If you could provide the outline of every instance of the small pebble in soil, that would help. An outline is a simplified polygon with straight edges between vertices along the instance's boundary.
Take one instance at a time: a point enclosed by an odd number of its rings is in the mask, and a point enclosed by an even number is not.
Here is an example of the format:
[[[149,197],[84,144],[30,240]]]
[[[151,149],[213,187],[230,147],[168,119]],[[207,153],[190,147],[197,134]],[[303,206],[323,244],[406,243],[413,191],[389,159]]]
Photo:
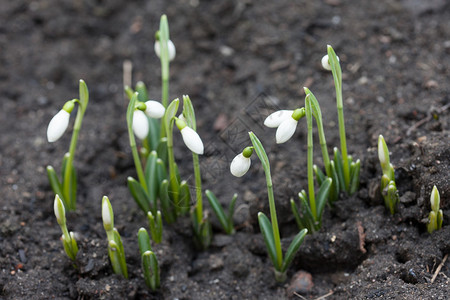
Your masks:
[[[314,285],[311,274],[305,271],[300,271],[296,273],[293,276],[287,290],[288,296],[290,297],[296,295],[293,293],[302,294],[306,294],[310,292],[314,286]]]
[[[19,252],[18,250],[20,260],[22,263],[26,263],[27,261],[26,255],[24,250],[23,249],[19,249]]]

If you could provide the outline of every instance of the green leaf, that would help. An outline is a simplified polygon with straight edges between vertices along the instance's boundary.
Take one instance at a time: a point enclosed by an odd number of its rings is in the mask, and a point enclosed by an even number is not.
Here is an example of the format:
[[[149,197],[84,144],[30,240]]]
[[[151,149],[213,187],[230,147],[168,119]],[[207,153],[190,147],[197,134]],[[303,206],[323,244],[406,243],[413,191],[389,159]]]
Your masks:
[[[145,85],[146,84],[141,81],[138,81],[136,85],[136,92],[138,92],[138,101],[145,102],[149,99],[148,96],[147,89]]]
[[[150,205],[150,203],[147,194],[138,181],[131,177],[128,177],[127,180],[128,187],[134,199],[140,208],[140,209],[146,213],[151,210]]]
[[[162,161],[166,163],[168,160],[168,155],[167,142],[167,138],[165,137],[163,138],[161,138],[159,142],[156,150],[159,158],[163,160]]]
[[[336,169],[334,162],[335,161],[330,161],[330,170],[332,181],[331,190],[330,188],[329,197],[329,201],[332,206],[334,202],[338,200],[340,190],[339,181],[338,175]]]
[[[63,202],[65,207],[67,207],[68,204],[63,197],[62,189],[61,184],[53,167],[49,165],[46,169],[47,169],[47,173],[50,185],[52,188],[53,192],[59,196]]]
[[[137,97],[137,93],[134,93],[131,98],[129,104],[127,108],[127,112],[126,117],[128,128],[132,128],[133,112],[134,114]],[[130,140],[130,144],[132,144],[131,142]],[[132,134],[132,131],[131,132]]]
[[[306,228],[312,233],[317,230],[316,229],[316,225],[315,220],[308,202],[308,199],[305,191],[303,190],[298,194],[300,201],[300,209],[302,213],[301,217],[303,221],[304,224],[306,224]]]
[[[182,181],[179,187],[179,203],[178,203],[180,210],[181,214],[184,214],[188,212],[190,207],[191,199],[191,194],[189,188],[186,181]]]
[[[437,217],[435,212],[433,211],[432,210],[429,214],[429,223],[427,225],[427,229],[430,234],[438,228],[437,221]]]
[[[117,243],[118,247],[118,254],[119,262],[121,270],[121,273],[127,280],[128,276],[127,267],[126,263],[125,256],[124,248],[122,242],[121,237],[119,233],[116,228],[113,229],[114,237],[114,241]]]
[[[336,54],[335,53],[334,49],[330,46],[328,46],[327,49],[329,60],[330,65],[331,67],[334,80],[336,88],[337,89],[341,90],[342,88],[342,73],[339,61]]]
[[[83,115],[85,111],[89,101],[89,94],[88,89],[86,83],[82,80],[80,80],[79,85],[79,94],[80,100],[79,98],[81,105]]]
[[[275,267],[277,266],[277,260],[275,243],[273,233],[272,226],[268,218],[261,212],[259,213],[258,214],[258,219],[261,232],[263,235],[269,255],[270,258],[272,262]]]
[[[338,176],[338,180],[340,185],[340,190],[342,191],[346,191],[344,176],[343,161],[339,150],[336,147],[332,150],[334,150],[334,162],[336,171]]]
[[[307,228],[307,224],[304,223],[299,213],[298,207],[293,199],[290,199],[291,207],[291,209],[297,224],[299,228],[300,229]]]
[[[134,90],[128,86],[125,86],[124,89],[125,93],[129,100],[131,100],[132,97],[134,93]]]
[[[170,131],[170,129],[174,126],[170,126],[172,125],[174,121],[173,119],[176,115],[178,110],[179,103],[179,99],[177,98],[170,103],[165,112],[164,119],[166,131]],[[166,136],[169,136],[169,132],[166,132]]]
[[[176,216],[172,210],[171,204],[171,200],[168,193],[169,185],[168,179],[164,179],[161,183],[160,190],[160,195],[161,207],[163,216],[167,223],[171,224],[171,223],[175,222],[176,218]]]
[[[354,193],[358,190],[359,186],[360,168],[360,161],[359,159],[354,163],[352,163],[351,168],[351,172],[350,191],[350,195]]]
[[[325,176],[323,172],[315,165],[314,164],[313,168],[316,178],[318,184],[320,187],[325,179]]]
[[[146,251],[142,256],[142,266],[145,280],[146,284],[150,289],[155,290],[159,288],[160,282],[159,268],[157,259],[155,254],[151,251]]]
[[[160,47],[160,56],[162,68],[162,79],[164,80],[168,80],[169,76],[169,64],[170,62],[169,57],[168,42],[170,38],[169,33],[169,28],[168,24],[167,17],[166,15],[162,15],[160,21],[159,37]]]
[[[226,215],[222,206],[214,194],[210,190],[206,190],[205,193],[210,204],[215,214],[223,228],[227,233],[230,226],[229,224],[229,220]]]
[[[262,144],[255,134],[253,132],[249,132],[249,134],[251,141],[258,156],[261,162],[266,173],[270,173],[270,164],[266,153]]]
[[[157,176],[156,167],[156,162],[158,158],[157,155],[156,151],[152,151],[148,157],[146,166],[145,171],[145,175],[147,182],[149,200],[151,204],[152,212],[154,214],[156,214],[157,204],[157,197],[159,188],[159,184]]]
[[[228,234],[233,234],[235,230],[234,229],[233,217],[235,210],[235,206],[238,195],[235,193],[233,196],[228,209],[228,223],[229,227],[227,233]]]
[[[160,121],[156,119],[152,118],[148,118],[149,120],[149,133],[147,136],[147,142],[151,151],[153,150],[157,150],[160,140],[160,130],[161,132],[160,125]]]
[[[319,123],[322,123],[322,116],[320,107],[319,103],[314,95],[309,89],[305,88],[305,90],[306,94],[310,96],[309,98],[310,100],[311,108],[313,117],[317,120],[315,121]]]
[[[316,200],[317,202],[317,215],[321,223],[322,214],[327,200],[329,191],[332,183],[332,179],[331,178],[327,178],[322,184],[319,189]]]
[[[285,272],[291,263],[302,243],[308,231],[307,229],[303,229],[296,235],[288,248],[288,249],[285,256],[281,270],[281,272]]]
[[[138,232],[138,243],[141,256],[147,251],[151,251],[152,249],[151,247],[150,238],[146,229],[144,228],[140,228]]]
[[[196,123],[195,112],[191,101],[188,95],[183,95],[183,114],[186,119],[187,125],[189,127],[196,131]]]

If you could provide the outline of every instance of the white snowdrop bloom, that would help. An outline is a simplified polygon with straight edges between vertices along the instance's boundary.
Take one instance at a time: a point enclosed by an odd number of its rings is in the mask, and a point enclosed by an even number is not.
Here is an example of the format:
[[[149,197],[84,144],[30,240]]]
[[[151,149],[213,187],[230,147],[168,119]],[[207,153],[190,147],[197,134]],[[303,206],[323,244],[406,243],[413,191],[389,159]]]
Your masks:
[[[169,40],[168,43],[169,61],[171,61],[175,58],[176,54],[176,50],[175,46],[171,40]],[[161,51],[160,48],[160,43],[159,41],[155,41],[154,48],[156,55],[160,58]]]
[[[66,130],[68,126],[70,117],[70,113],[63,109],[61,109],[51,120],[49,123],[47,130],[47,136],[48,142],[54,142],[58,140],[64,133]]]
[[[138,138],[142,140],[146,138],[148,134],[149,130],[149,125],[148,120],[146,115],[143,111],[139,110],[135,110],[133,115],[133,119],[132,128],[134,133]]]
[[[236,177],[241,177],[246,174],[249,169],[251,165],[251,159],[244,156],[243,153],[239,153],[233,160],[230,165],[230,172]]]
[[[202,141],[199,135],[191,128],[187,126],[186,126],[180,130],[183,140],[186,146],[193,152],[197,154],[202,155],[204,152],[204,146]]]
[[[165,112],[165,108],[164,107],[160,102],[152,100],[149,100],[145,102],[146,108],[145,112],[147,116],[158,119],[163,117]]]
[[[264,124],[266,126],[270,128],[277,128],[281,123],[287,119],[292,116],[293,110],[280,110],[271,114],[265,119]]]
[[[55,196],[54,205],[54,211],[58,224],[64,224],[65,222],[65,209],[63,204],[62,201],[58,195]]]
[[[289,117],[280,124],[276,132],[276,143],[279,144],[284,143],[290,139],[294,134],[298,123],[298,121],[291,117]]]
[[[330,64],[329,63],[329,59],[328,55],[327,55],[323,56],[323,57],[321,61],[321,65],[322,63],[323,68],[329,71],[333,70],[332,69]],[[337,55],[337,59],[339,62],[339,58]]]

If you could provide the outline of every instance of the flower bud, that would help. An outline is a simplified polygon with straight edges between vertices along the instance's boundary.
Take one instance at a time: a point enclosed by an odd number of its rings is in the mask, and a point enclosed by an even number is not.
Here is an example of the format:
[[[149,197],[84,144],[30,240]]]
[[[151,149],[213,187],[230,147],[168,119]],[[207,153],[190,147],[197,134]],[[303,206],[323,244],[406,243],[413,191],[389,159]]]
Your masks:
[[[436,186],[433,186],[433,187],[430,198],[431,207],[432,211],[436,212],[436,214],[439,210],[440,202],[440,195],[438,190]]]
[[[146,108],[145,112],[147,116],[158,119],[163,117],[165,112],[165,109],[163,105],[159,102],[152,100],[150,100],[145,102]]]
[[[63,109],[62,109],[53,117],[49,123],[47,130],[47,136],[48,142],[54,142],[58,140],[64,133],[66,130],[68,126],[70,117],[70,113]]]
[[[54,211],[57,221],[59,225],[64,225],[66,222],[65,213],[65,209],[61,199],[60,198],[58,194],[56,194],[54,202]]]
[[[105,231],[109,231],[113,230],[114,226],[114,217],[112,207],[109,200],[107,196],[104,196],[102,200],[102,216],[103,224]]]
[[[233,160],[230,165],[230,172],[236,177],[241,177],[246,174],[249,169],[251,165],[251,161],[250,157],[246,157],[243,153],[239,153]]]
[[[323,56],[323,57],[321,61],[322,67],[326,70],[331,71],[332,69],[332,68],[329,62],[329,57],[330,56],[327,55]],[[336,56],[338,61],[339,61],[339,57],[337,56]]]
[[[134,133],[139,139],[143,140],[147,137],[149,130],[149,125],[148,120],[146,115],[143,111],[139,110],[135,110],[133,114],[133,119],[132,128]]]
[[[199,135],[191,128],[187,126],[183,127],[185,128],[180,129],[181,134],[184,142],[187,147],[194,153],[201,155],[204,153],[204,146],[202,141]],[[179,118],[176,122],[178,123]]]
[[[171,61],[175,58],[176,54],[176,50],[175,46],[171,40],[168,40],[168,45],[169,61]],[[161,51],[160,43],[159,41],[155,41],[154,48],[156,54],[160,59]]]

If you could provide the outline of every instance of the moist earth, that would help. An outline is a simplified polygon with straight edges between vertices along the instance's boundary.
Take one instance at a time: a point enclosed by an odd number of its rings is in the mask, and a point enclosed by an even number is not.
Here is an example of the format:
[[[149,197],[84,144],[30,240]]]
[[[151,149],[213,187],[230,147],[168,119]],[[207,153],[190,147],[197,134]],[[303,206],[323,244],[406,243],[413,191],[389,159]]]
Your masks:
[[[344,0],[302,1],[235,0],[231,1],[96,1],[17,0],[2,2],[0,10],[0,191],[0,299],[317,299],[449,299],[450,235],[449,128],[450,4],[444,0],[423,1],[411,0],[356,1]],[[138,208],[127,189],[125,178],[136,175],[129,145],[125,117],[127,102],[123,95],[123,62],[128,59],[133,64],[133,84],[141,80],[147,84],[151,98],[159,99],[161,94],[160,63],[153,51],[154,35],[163,12],[168,16],[171,37],[177,48],[177,57],[171,64],[170,99],[189,94],[196,110],[199,133],[206,146],[205,155],[200,157],[204,188],[212,190],[226,208],[234,192],[239,194],[235,217],[236,235],[226,236],[211,213],[215,239],[207,251],[195,250],[189,218],[182,218],[172,225],[165,225],[163,243],[153,246],[161,267],[161,288],[154,293],[145,287],[136,237],[139,227],[148,227],[146,217]],[[271,161],[277,209],[284,249],[298,231],[288,201],[306,187],[306,124],[301,122],[292,140],[282,146],[274,143],[275,130],[261,126],[265,116],[278,109],[292,109],[304,105],[303,85],[309,87],[320,101],[329,151],[339,143],[332,75],[321,68],[320,62],[329,43],[339,55],[343,71],[344,108],[349,153],[361,160],[360,190],[352,196],[342,195],[334,207],[326,208],[322,229],[313,235],[308,235],[289,269],[286,284],[276,284],[257,221],[258,211],[269,212],[262,166],[255,160],[248,174],[238,180],[229,174],[229,161],[249,143],[247,132],[253,130],[265,146]],[[67,100],[78,97],[78,79],[84,79],[89,87],[90,101],[81,130],[75,160],[79,180],[77,210],[67,214],[69,230],[76,232],[80,250],[77,270],[65,255],[59,238],[61,234],[53,213],[53,195],[44,170],[49,164],[60,170],[62,158],[70,143],[70,130],[57,143],[49,144],[45,139],[47,123]],[[101,201],[103,194],[109,196],[114,209],[116,225],[123,238],[130,280],[113,274],[108,258],[106,238],[101,221]],[[398,212],[392,217],[384,207],[379,188],[381,173],[376,150],[377,136],[383,134],[390,150],[400,196]],[[443,229],[430,234],[426,230],[430,193],[434,184],[439,188],[444,218]],[[182,176],[193,186],[193,171],[189,152],[175,133],[175,152]],[[315,163],[321,166],[320,149],[315,144]]]

